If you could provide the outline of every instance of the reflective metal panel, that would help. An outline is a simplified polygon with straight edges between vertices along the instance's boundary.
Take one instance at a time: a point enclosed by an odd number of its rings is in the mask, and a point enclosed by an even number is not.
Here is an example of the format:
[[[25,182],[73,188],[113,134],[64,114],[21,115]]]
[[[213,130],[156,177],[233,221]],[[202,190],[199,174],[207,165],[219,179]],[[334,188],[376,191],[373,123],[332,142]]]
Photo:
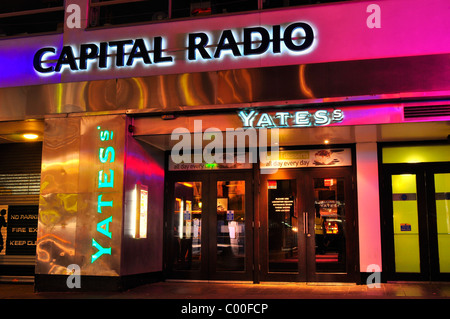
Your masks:
[[[163,75],[150,77],[146,77],[122,79],[117,79],[117,101],[118,105],[124,106],[129,109],[145,109],[157,111],[166,110],[179,110],[183,106],[211,105],[216,104],[216,89],[217,75],[215,72],[196,73],[173,75]]]
[[[58,118],[46,120],[47,128],[44,138],[39,219],[38,229],[36,274],[66,274],[68,265],[75,264],[80,266],[82,275],[117,276],[120,272],[120,247],[122,232],[124,150],[125,146],[125,116],[94,116],[81,118]]]
[[[79,146],[80,123],[78,119],[59,118],[61,119],[47,119],[42,155],[41,190],[38,225],[37,245],[36,274],[58,274],[65,273],[68,265],[77,262],[75,252],[76,223],[77,219],[78,202]]]
[[[80,134],[80,122],[79,118],[55,118],[46,120],[46,128],[44,136],[41,181],[41,194],[66,193],[76,193],[78,189],[79,157],[80,142],[79,138]]]
[[[422,99],[426,97],[443,97],[448,99],[450,88],[449,80],[450,74],[449,54],[370,60],[350,61],[257,68],[253,68],[154,76],[54,84],[15,88],[0,88],[0,120],[7,120],[43,117],[50,114],[97,112],[113,113],[122,112],[140,113],[145,112],[167,112],[189,110],[226,108],[230,105],[264,103],[273,105],[300,104],[313,104],[331,102],[348,103],[400,99]]]

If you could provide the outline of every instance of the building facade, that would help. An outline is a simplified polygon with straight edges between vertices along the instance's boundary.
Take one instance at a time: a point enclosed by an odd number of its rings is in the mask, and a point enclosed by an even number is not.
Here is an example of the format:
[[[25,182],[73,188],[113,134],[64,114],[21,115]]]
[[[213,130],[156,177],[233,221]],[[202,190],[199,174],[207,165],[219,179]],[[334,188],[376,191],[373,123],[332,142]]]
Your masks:
[[[450,77],[449,4],[446,0],[332,1],[314,4],[307,1],[176,2],[68,0],[20,11],[7,4],[0,15],[4,27],[0,41],[0,129],[1,147],[0,200],[3,218],[0,262],[1,280],[33,280],[37,291],[68,290],[67,276],[80,273],[83,290],[116,290],[150,281],[170,279],[207,280],[325,282],[349,282],[364,284],[372,273],[379,273],[383,281],[400,280],[447,281],[450,273],[450,125]]]

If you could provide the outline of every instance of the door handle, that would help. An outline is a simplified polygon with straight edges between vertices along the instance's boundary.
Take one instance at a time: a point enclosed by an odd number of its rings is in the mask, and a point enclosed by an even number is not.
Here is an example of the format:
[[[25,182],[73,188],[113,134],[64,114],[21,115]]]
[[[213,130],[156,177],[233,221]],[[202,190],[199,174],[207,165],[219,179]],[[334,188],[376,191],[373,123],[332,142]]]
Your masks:
[[[304,234],[306,234],[309,238],[310,236],[309,231],[308,216],[308,212],[303,212],[303,224]]]

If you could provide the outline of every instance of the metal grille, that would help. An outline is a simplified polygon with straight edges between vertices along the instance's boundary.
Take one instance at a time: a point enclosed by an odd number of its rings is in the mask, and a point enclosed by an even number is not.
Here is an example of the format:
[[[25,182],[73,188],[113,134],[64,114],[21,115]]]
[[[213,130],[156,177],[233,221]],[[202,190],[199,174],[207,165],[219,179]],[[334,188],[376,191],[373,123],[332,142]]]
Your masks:
[[[40,184],[42,143],[15,143],[13,144],[4,144],[0,145],[0,205],[34,205],[39,203]]]
[[[404,110],[404,119],[411,118],[435,117],[444,116],[450,116],[450,105],[434,105],[432,106],[423,106],[405,107]]]

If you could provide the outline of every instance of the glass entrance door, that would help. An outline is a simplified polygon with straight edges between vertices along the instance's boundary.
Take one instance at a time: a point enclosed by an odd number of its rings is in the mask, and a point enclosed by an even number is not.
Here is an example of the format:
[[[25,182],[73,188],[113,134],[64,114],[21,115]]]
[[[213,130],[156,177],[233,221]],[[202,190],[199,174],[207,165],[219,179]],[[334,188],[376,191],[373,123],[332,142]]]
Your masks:
[[[172,192],[168,203],[169,211],[166,215],[167,223],[167,231],[166,242],[171,243],[166,251],[166,268],[171,278],[206,279],[221,279],[252,280],[252,225],[253,217],[251,172],[241,172],[240,174],[215,172],[214,174],[203,172],[184,172],[172,174],[169,184],[169,188]]]
[[[390,280],[450,280],[450,274],[450,223],[450,169],[447,165],[431,164],[394,164],[396,165],[385,165],[383,183],[384,198],[383,219],[385,233],[384,240],[385,252],[383,268]]]
[[[316,281],[356,281],[357,240],[354,221],[351,168],[333,168],[331,169],[310,169],[280,171],[275,174],[263,177],[262,186],[263,208],[267,213],[262,212],[261,221],[261,280]]]

